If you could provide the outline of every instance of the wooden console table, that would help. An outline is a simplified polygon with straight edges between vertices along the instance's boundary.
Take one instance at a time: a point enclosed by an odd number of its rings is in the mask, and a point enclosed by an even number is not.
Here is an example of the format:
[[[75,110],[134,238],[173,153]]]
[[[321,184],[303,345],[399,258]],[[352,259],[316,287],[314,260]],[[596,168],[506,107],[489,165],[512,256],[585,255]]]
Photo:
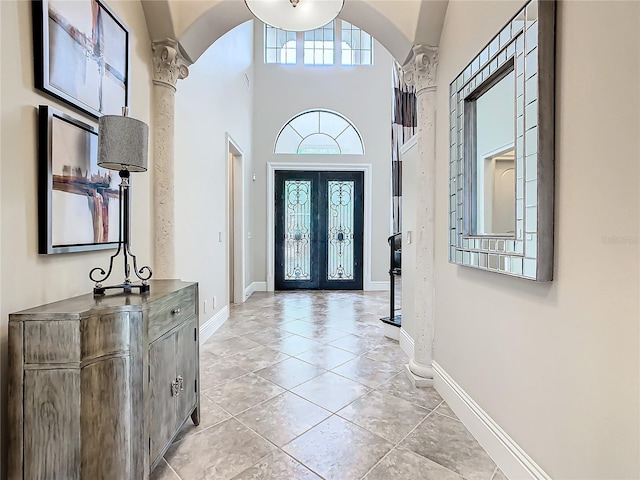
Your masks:
[[[59,480],[146,480],[189,416],[195,424],[199,424],[199,397],[198,284],[175,280],[150,281],[150,292],[143,294],[112,293],[99,297],[88,294],[11,314],[9,318],[9,479]]]

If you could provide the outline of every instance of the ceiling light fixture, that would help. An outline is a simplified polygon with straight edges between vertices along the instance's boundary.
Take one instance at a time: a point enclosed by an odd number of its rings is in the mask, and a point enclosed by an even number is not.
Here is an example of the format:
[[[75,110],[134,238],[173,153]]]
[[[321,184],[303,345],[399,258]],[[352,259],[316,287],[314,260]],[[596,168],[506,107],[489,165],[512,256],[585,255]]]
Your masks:
[[[268,25],[287,31],[305,31],[317,29],[327,24],[336,18],[341,11],[345,0],[245,0],[247,7],[256,18]]]

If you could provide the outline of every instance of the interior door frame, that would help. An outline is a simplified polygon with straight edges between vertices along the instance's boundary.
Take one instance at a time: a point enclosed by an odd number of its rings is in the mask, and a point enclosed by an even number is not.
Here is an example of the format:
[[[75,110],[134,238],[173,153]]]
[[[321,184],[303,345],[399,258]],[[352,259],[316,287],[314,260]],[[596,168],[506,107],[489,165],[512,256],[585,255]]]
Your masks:
[[[244,228],[245,223],[244,166],[244,154],[242,150],[230,135],[226,133],[226,158],[233,157],[233,161],[227,161],[226,220],[227,230],[226,234],[227,242],[233,237],[233,244],[228,243],[226,257],[226,286],[230,287],[231,275],[229,269],[231,250],[233,248],[233,303],[238,304],[245,303],[245,260],[246,250]],[[233,193],[233,224],[231,224],[230,205],[230,197]],[[228,191],[233,187],[233,192]]]
[[[275,291],[275,199],[275,171],[280,170],[325,171],[363,171],[364,203],[363,248],[363,290],[374,290],[371,279],[371,238],[372,216],[372,164],[350,164],[346,163],[332,164],[270,162],[266,164],[268,169],[267,182],[267,291]]]

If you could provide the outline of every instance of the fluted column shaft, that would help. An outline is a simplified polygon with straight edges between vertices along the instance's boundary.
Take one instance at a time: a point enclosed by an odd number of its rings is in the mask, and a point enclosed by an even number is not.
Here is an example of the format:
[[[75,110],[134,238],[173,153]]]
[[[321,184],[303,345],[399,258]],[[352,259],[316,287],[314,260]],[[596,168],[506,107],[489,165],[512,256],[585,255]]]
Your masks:
[[[180,53],[179,46],[175,40],[168,39],[161,42],[152,43],[154,68],[153,85],[153,121],[154,195],[154,274],[160,278],[175,278],[175,200],[174,149],[175,96],[177,80],[188,77],[187,63]]]
[[[435,243],[435,190],[436,138],[435,134],[436,122],[436,75],[438,48],[419,45],[414,47],[411,61],[403,66],[405,81],[415,86],[417,99],[417,116],[419,162],[416,195],[416,223],[415,302],[415,316],[412,320],[415,326],[414,355],[407,367],[407,372],[416,386],[433,386],[433,350],[435,283],[434,267],[435,259],[434,251]]]

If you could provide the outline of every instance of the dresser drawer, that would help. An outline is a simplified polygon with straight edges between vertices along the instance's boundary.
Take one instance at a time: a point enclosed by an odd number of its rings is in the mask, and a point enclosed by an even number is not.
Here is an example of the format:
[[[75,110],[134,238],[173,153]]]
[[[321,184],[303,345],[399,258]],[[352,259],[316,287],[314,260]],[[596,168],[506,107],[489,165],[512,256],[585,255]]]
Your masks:
[[[196,313],[196,290],[193,286],[178,291],[169,296],[151,304],[148,314],[148,341],[151,342],[158,338]]]
[[[56,364],[77,363],[81,361],[80,342],[80,329],[78,321],[55,321],[51,322],[35,321],[25,322],[24,329],[24,364]]]

